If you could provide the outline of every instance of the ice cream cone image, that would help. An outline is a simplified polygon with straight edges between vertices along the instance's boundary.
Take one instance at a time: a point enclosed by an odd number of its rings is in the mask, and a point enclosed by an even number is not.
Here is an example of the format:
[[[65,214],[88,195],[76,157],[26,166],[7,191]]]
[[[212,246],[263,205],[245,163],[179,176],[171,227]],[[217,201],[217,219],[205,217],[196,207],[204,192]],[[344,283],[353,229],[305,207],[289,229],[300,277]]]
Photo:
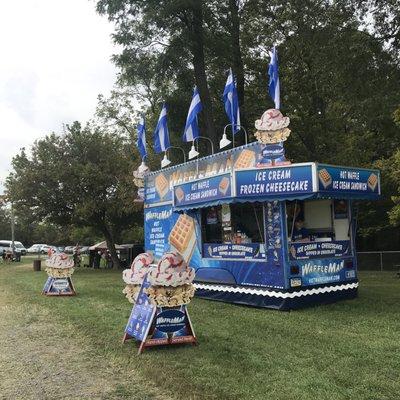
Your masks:
[[[194,295],[195,289],[192,283],[195,275],[194,269],[189,267],[186,262],[180,254],[173,252],[165,253],[155,268],[149,270],[148,279],[151,285],[147,290],[150,301],[155,305],[161,307],[175,307],[189,303]]]
[[[50,258],[46,260],[46,271],[48,275],[53,278],[67,278],[71,277],[74,271],[74,264],[73,260],[69,258],[69,256],[64,253],[54,253]]]
[[[123,279],[126,285],[123,292],[130,303],[134,304],[135,303],[145,276],[148,273],[150,266],[154,260],[153,256],[149,253],[142,253],[137,256],[133,261],[130,269],[123,270]]]
[[[290,129],[288,128],[290,121],[289,117],[284,117],[280,111],[276,109],[269,109],[263,113],[261,119],[255,121],[255,126],[257,130],[255,136],[260,143],[267,144],[271,144],[286,141],[290,134]]]

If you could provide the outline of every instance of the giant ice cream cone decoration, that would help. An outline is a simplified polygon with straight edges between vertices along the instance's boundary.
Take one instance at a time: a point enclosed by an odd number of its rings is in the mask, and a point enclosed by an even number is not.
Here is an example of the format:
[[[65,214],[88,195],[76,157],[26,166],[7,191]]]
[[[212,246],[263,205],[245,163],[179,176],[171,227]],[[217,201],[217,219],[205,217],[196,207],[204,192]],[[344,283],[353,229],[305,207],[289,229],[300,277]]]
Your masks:
[[[46,260],[46,271],[48,275],[53,278],[67,278],[71,277],[74,271],[74,262],[69,257],[69,256],[64,253],[54,253],[50,258]]]
[[[164,254],[158,263],[157,267],[151,268],[148,275],[148,279],[151,285],[146,291],[152,303],[160,307],[173,307],[188,304],[194,295],[195,288],[192,283],[195,275],[194,269],[189,267],[186,262],[180,254],[174,252],[170,252]]]
[[[126,284],[126,286],[123,291],[123,292],[130,303],[135,303],[142,284],[145,276],[148,273],[150,266],[154,259],[150,253],[142,253],[137,256],[133,261],[130,269],[123,270],[123,279]]]
[[[140,167],[136,170],[133,172],[133,176],[134,184],[139,188],[143,188],[144,186],[144,178],[146,174],[150,171],[148,167],[143,163],[142,162],[143,167],[142,168]]]
[[[261,119],[255,121],[255,126],[257,130],[255,136],[260,143],[267,144],[272,144],[281,142],[286,141],[290,134],[290,129],[288,128],[290,121],[289,117],[284,117],[280,111],[276,109],[269,109],[263,113]]]

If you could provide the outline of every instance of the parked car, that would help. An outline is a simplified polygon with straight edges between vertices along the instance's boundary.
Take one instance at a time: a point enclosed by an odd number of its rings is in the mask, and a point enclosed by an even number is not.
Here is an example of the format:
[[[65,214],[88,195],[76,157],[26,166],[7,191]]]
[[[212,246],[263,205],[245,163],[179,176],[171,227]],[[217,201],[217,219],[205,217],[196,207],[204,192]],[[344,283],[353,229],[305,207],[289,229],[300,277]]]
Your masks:
[[[72,254],[74,247],[75,246],[66,246],[64,250],[64,252],[68,254]]]
[[[83,254],[89,254],[89,247],[87,246],[82,246],[80,249],[80,253]]]
[[[20,250],[21,254],[22,255],[26,255],[27,251],[25,247],[22,243],[18,241],[14,241],[14,243],[16,247],[16,249]]]
[[[63,246],[59,246],[57,247],[59,252],[65,252],[65,247]]]
[[[44,246],[48,246],[45,244],[33,244],[32,246],[27,249],[27,253],[41,253]]]
[[[21,242],[17,241],[14,241],[15,250],[16,252],[21,254],[22,255],[26,255],[27,250],[26,249]],[[12,249],[12,241],[10,240],[0,240],[0,247]]]
[[[41,254],[47,254],[50,249],[54,252],[59,252],[58,248],[56,246],[50,245],[43,245],[41,249],[40,250]]]
[[[13,261],[21,261],[21,250],[16,247],[14,241],[14,252],[12,246],[12,241],[6,240],[0,240],[0,257],[10,257],[9,259]]]

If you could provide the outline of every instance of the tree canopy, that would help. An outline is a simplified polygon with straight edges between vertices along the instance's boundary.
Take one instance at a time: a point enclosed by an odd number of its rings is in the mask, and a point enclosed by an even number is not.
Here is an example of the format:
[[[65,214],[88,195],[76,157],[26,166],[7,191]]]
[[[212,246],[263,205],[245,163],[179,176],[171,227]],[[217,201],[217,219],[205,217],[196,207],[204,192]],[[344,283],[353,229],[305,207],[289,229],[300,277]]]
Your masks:
[[[67,127],[66,133],[60,136],[53,134],[37,141],[32,147],[30,156],[23,150],[13,160],[13,171],[7,179],[8,196],[13,199],[15,209],[21,213],[29,212],[35,221],[42,221],[64,227],[73,226],[80,228],[89,227],[105,237],[116,267],[119,265],[114,246],[116,233],[134,225],[135,221],[141,221],[140,210],[134,204],[135,191],[131,176],[133,168],[133,160],[130,142],[124,136],[103,131],[95,126],[88,125],[83,128],[78,122]]]

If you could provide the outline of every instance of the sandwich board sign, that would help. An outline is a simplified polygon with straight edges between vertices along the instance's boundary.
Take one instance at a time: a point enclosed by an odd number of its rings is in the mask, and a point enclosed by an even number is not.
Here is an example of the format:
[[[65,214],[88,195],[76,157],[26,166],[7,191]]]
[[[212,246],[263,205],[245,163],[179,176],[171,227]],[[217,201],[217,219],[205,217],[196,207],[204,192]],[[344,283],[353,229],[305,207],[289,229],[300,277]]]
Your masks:
[[[152,304],[144,290],[151,286],[146,277],[143,282],[136,301],[129,318],[123,338],[123,343],[130,339],[135,339],[139,345],[138,354],[142,353],[146,347],[187,343],[197,344],[196,339],[186,306],[182,305],[177,307],[159,307]]]
[[[76,293],[71,277],[65,278],[58,278],[48,277],[42,290],[42,294],[48,296],[72,296],[76,295]]]

